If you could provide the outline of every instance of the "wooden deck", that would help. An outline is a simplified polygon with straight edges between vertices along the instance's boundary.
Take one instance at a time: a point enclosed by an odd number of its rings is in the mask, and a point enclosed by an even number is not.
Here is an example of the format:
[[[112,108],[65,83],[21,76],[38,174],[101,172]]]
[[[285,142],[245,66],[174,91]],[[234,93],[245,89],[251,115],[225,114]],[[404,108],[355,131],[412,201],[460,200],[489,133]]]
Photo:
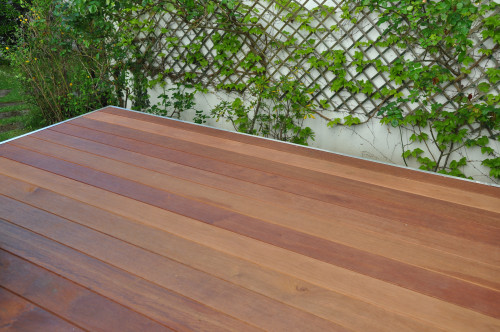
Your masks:
[[[0,330],[58,331],[62,330],[143,331],[185,330],[234,331],[261,330],[282,331],[500,331],[500,188],[430,174],[253,137],[114,108],[106,108],[0,145]]]

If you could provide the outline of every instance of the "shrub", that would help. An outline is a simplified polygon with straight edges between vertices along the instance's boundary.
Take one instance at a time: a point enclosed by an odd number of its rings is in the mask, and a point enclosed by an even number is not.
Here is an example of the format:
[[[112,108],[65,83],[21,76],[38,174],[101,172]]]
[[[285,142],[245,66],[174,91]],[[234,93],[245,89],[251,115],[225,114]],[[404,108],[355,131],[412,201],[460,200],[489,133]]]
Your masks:
[[[76,17],[68,4],[62,1],[42,0],[34,0],[28,12],[21,18],[21,25],[17,32],[18,43],[9,55],[10,59],[17,70],[18,75],[23,87],[31,102],[39,108],[47,122],[52,123],[87,112],[106,105],[116,103],[114,87],[109,78],[109,61],[106,57],[106,52],[101,43],[96,43],[96,39],[84,30],[80,30]]]

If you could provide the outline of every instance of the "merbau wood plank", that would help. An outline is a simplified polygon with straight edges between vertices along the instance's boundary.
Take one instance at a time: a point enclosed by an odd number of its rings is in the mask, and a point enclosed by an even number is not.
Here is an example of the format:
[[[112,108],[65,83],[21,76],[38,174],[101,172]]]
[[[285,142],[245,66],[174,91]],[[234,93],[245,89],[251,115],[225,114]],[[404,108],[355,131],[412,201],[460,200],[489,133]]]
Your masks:
[[[430,183],[422,184],[421,182],[404,178],[397,178],[392,175],[372,171],[368,169],[360,169],[346,165],[340,168],[325,160],[296,155],[291,153],[269,149],[239,142],[187,131],[172,127],[167,130],[162,125],[101,112],[86,114],[87,118],[120,125],[148,132],[188,141],[195,141],[202,145],[220,148],[254,157],[273,161],[333,175],[344,177],[354,180],[377,185],[411,193],[414,193],[440,200],[452,202],[471,207],[483,209],[494,212],[500,212],[500,206],[498,197],[475,193],[466,193],[462,190],[436,185]]]
[[[306,329],[318,330],[346,331],[339,325],[328,321],[234,285],[182,264],[111,237],[70,222],[65,219],[0,195],[0,204],[8,205],[7,211],[2,212],[2,218],[17,225],[31,230],[72,248],[166,288],[205,304],[220,311],[266,330],[304,331]]]
[[[2,173],[17,179],[21,173],[23,179],[37,186],[48,188],[61,194],[114,213],[166,231],[225,253],[239,257],[277,271],[292,275],[321,287],[378,305],[390,311],[417,318],[432,324],[454,330],[489,330],[494,331],[500,328],[499,320],[467,309],[384,282],[304,256],[187,218],[131,199],[44,171],[0,157],[0,169]]]
[[[338,323],[351,329],[362,331],[406,331],[438,329],[438,327],[425,325],[420,321],[399,315],[345,295],[330,291],[307,282],[269,269],[179,237],[158,228],[149,227],[41,188],[33,190],[33,186],[27,183],[0,176],[0,180],[3,184],[2,193],[36,207],[45,209],[70,220],[115,237],[209,273],[220,278],[278,300],[315,315]],[[381,319],[385,324],[378,324]],[[107,220],[104,224],[101,220]]]
[[[236,135],[232,132],[217,129],[206,126],[200,126],[189,123],[178,121],[174,121],[167,118],[152,116],[147,114],[125,110],[113,107],[108,107],[100,111],[104,112],[149,122],[156,123],[171,127],[175,127],[187,130],[201,133],[217,137],[229,139],[241,142],[292,153],[299,155],[357,167],[362,169],[369,168],[370,170],[416,180],[426,183],[441,184],[439,185],[497,197],[498,193],[497,189],[492,186],[487,186],[469,181],[458,181],[454,178],[437,175],[430,172],[421,172],[412,170],[405,167],[396,167],[378,162],[374,162],[344,155],[313,149],[295,144],[284,144],[278,141],[264,139],[250,135]]]
[[[172,331],[167,327],[162,325],[89,290],[42,268],[0,249],[0,285],[24,297],[33,303],[54,313],[68,321],[84,329],[94,331]]]
[[[206,203],[211,204],[269,222],[273,223],[362,250],[445,274],[499,290],[500,290],[500,268],[490,265],[462,259],[462,257],[447,255],[441,251],[433,250],[423,246],[415,246],[406,242],[396,241],[393,238],[364,231],[337,220],[319,218],[309,214],[305,214],[288,207],[280,207],[270,203],[266,203],[207,187],[197,185],[189,181],[180,180],[166,174],[162,174],[94,155],[30,137],[23,137],[12,143],[18,146],[114,175],[127,178],[131,180]],[[138,159],[143,167],[147,165],[144,159]]]
[[[301,190],[307,191],[307,186],[302,182],[291,179],[284,179],[277,176],[242,167],[222,163],[215,160],[200,157],[150,144],[112,135],[97,131],[67,124],[62,124],[55,127],[58,133],[64,133],[70,135],[76,135],[80,138],[88,138],[107,145],[138,153],[146,156],[158,158],[162,161],[171,161],[182,165],[213,172],[224,176],[243,180],[256,185],[265,184],[271,189],[275,189],[273,194],[277,197],[278,192],[284,192],[276,189],[272,185],[287,186],[285,194],[294,194],[298,199],[294,197],[292,201],[294,205],[305,198],[309,198],[310,207],[304,205],[305,211],[317,212],[326,217],[338,220],[343,220],[358,227],[373,231],[399,235],[415,243],[430,246],[448,252],[473,259],[478,261],[500,263],[500,253],[497,246],[488,245],[483,243],[468,240],[415,225],[396,221],[337,205],[331,204],[303,196]],[[337,201],[344,201],[349,199],[338,199]],[[47,130],[44,133],[53,131]],[[315,197],[314,192],[311,197]]]
[[[495,317],[500,317],[500,308],[496,304],[500,303],[500,292],[409,265],[369,253],[360,250],[271,224],[249,217],[192,200],[135,182],[23,149],[18,148],[10,144],[5,144],[0,151],[0,155],[67,177],[164,209],[228,230],[335,265],[434,297]]]
[[[235,330],[249,331],[257,329],[200,303],[188,299],[120,269],[111,266],[52,240],[0,219],[0,240],[2,241],[3,249],[87,287],[105,296],[134,309],[176,330],[224,331]],[[133,256],[128,258],[133,261]]]
[[[65,331],[85,331],[73,324],[72,324],[26,300],[14,293],[0,286],[0,331],[38,331],[42,332]]]
[[[439,204],[434,200],[407,193],[400,192],[350,180],[328,175],[233,152],[186,141],[178,140],[169,137],[137,130],[130,128],[84,118],[79,118],[71,122],[94,128],[98,128],[114,134],[124,136],[138,140],[147,141],[173,149],[178,149],[183,151],[226,162],[226,167],[243,166],[248,171],[250,167],[262,171],[260,175],[265,177],[275,187],[302,194],[315,199],[342,205],[351,209],[358,210],[379,216],[390,218],[403,222],[433,229],[438,231],[473,240],[477,239],[483,241],[492,235],[489,229],[498,229],[498,214],[491,212],[485,211],[470,207],[465,208],[458,205],[444,202]],[[306,184],[316,175],[322,177],[312,184]],[[303,178],[296,183],[291,183],[290,178]],[[426,200],[425,204],[415,204],[419,200]],[[253,181],[264,182],[258,176]],[[355,193],[349,191],[353,188],[357,188]],[[250,171],[255,176],[257,172]],[[334,180],[336,183],[328,183]]]

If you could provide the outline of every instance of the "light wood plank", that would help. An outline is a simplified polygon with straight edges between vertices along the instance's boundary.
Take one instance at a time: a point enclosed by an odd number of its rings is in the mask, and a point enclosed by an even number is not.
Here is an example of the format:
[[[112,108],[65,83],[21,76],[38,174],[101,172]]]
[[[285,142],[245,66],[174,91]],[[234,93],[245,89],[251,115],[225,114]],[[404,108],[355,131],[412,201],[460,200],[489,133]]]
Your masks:
[[[129,118],[141,120],[178,128],[201,133],[221,138],[229,139],[241,142],[269,148],[276,150],[294,153],[300,156],[305,156],[325,160],[343,165],[354,166],[361,169],[368,168],[373,171],[381,173],[392,174],[396,176],[417,180],[424,183],[437,183],[441,185],[458,189],[498,197],[498,188],[470,181],[457,180],[456,178],[438,175],[431,172],[421,172],[405,167],[398,167],[378,162],[315,149],[296,144],[284,143],[276,140],[264,139],[260,137],[251,135],[235,135],[234,132],[213,128],[208,126],[192,124],[187,122],[177,121],[168,118],[152,116],[148,114],[126,110],[114,107],[105,107],[101,112],[124,116]]]
[[[498,247],[461,238],[415,225],[385,218],[317,200],[303,196],[301,191],[307,191],[307,186],[302,182],[295,183],[293,179],[287,179],[287,182],[279,184],[287,186],[284,193],[290,194],[297,190],[297,195],[289,203],[295,206],[297,202],[301,202],[305,198],[309,198],[308,204],[304,208],[311,213],[318,212],[323,216],[337,220],[342,220],[363,229],[388,234],[396,234],[411,242],[428,246],[447,252],[479,261],[500,265],[500,257]],[[136,141],[72,125],[64,124],[54,127],[57,131],[83,138],[91,138],[99,142],[128,151],[133,151],[140,154],[137,160],[143,160],[143,156],[159,158],[161,162],[170,161],[180,164],[183,170],[187,166],[212,172],[235,179],[240,179],[253,184],[266,184],[266,188],[274,190],[272,194],[277,198],[282,190],[277,190],[273,186],[276,182],[280,182],[280,178],[276,176],[268,177],[265,173],[250,169],[226,164],[205,158],[198,157],[178,151],[170,150],[154,145]],[[334,201],[338,202],[349,200],[343,197]]]
[[[163,173],[159,173],[113,160],[43,141],[30,137],[23,137],[12,144],[28,149],[131,180],[202,202],[214,205],[282,226],[348,246],[393,259],[405,263],[413,265],[496,289],[500,291],[500,267],[463,259],[462,257],[448,255],[440,251],[402,241],[395,241],[392,237],[355,228],[340,220],[328,218],[319,218],[313,215],[300,212],[288,207],[279,207],[272,203],[265,203],[209,187],[197,185],[190,181],[181,180]],[[147,166],[146,160],[140,158],[140,166]],[[500,255],[500,246],[496,250]]]
[[[342,326],[296,309],[221,280],[172,260],[71,222],[60,217],[0,195],[0,205],[9,206],[1,212],[0,217],[12,223],[42,235],[120,269],[201,303],[214,309],[258,327],[267,330],[302,331],[308,329],[322,331],[347,331]]]
[[[204,145],[226,149],[232,151],[287,164],[299,167],[318,171],[324,173],[391,188],[397,190],[414,193],[439,200],[447,201],[471,207],[484,209],[493,212],[500,213],[500,198],[476,193],[469,193],[453,188],[430,184],[424,184],[420,182],[404,178],[396,178],[390,175],[371,171],[367,169],[360,170],[354,167],[345,166],[340,169],[329,162],[308,157],[300,156],[285,152],[273,150],[248,144],[218,138],[207,135],[190,132],[172,127],[167,131],[160,125],[139,120],[135,120],[102,112],[97,112],[84,116],[89,118],[133,128],[144,131],[190,141],[190,139]]]
[[[361,331],[416,331],[435,330],[439,327],[425,325],[420,321],[399,315],[345,295],[330,291],[294,277],[272,270],[182,238],[167,232],[163,229],[146,226],[94,207],[54,193],[42,188],[33,189],[33,185],[0,176],[0,182],[5,185],[0,189],[3,194],[39,208],[43,208],[63,217],[96,230],[136,245],[155,253],[168,257],[215,276],[326,319],[336,322],[351,329]],[[380,320],[384,320],[384,324],[379,324]]]
[[[65,195],[120,215],[123,215],[146,224],[151,224],[172,233],[213,248],[220,251],[240,257],[271,269],[294,275],[313,284],[379,305],[388,310],[415,317],[439,326],[460,330],[467,328],[477,330],[494,330],[500,328],[498,320],[442,301],[355,273],[272,246],[203,224],[163,210],[70,180],[2,158],[0,164],[1,173],[17,179],[21,171],[23,179],[41,187],[45,187]]]
[[[491,212],[441,201],[437,202],[429,198],[338,177],[246,155],[214,147],[206,146],[157,134],[136,130],[131,128],[85,118],[74,119],[76,124],[107,131],[115,135],[122,136],[145,142],[150,142],[154,144],[224,162],[227,167],[244,166],[239,170],[252,175],[257,183],[267,180],[278,188],[297,193],[313,198],[342,205],[353,210],[360,210],[367,213],[392,219],[409,224],[413,224],[456,236],[463,237],[473,240],[477,238],[487,239],[489,232],[483,231],[483,227],[499,229],[498,224],[498,214]],[[290,183],[295,179],[296,183]],[[494,244],[499,240],[495,239]]]

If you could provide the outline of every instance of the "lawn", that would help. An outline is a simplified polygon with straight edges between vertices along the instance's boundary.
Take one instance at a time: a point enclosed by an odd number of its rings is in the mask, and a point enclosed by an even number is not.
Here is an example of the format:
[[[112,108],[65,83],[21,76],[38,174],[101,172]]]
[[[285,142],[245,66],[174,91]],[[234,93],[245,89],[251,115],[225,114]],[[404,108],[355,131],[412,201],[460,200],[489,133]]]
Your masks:
[[[29,107],[24,101],[21,87],[19,83],[15,78],[14,70],[9,65],[0,65],[0,97],[0,123],[0,141],[6,140],[23,134],[29,131],[24,125],[27,119]]]

